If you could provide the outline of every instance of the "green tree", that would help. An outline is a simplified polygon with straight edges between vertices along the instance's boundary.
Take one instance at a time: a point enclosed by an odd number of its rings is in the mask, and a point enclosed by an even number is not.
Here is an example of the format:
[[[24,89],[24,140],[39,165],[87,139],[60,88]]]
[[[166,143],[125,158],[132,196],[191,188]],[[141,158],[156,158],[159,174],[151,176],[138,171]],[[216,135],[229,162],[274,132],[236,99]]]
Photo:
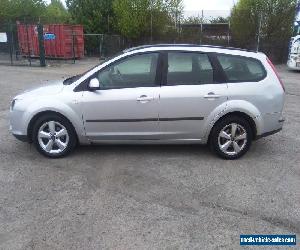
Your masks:
[[[8,19],[9,19],[9,7],[10,3],[9,0],[0,0],[0,23],[2,23]]]
[[[114,16],[112,6],[113,0],[66,0],[66,4],[71,15],[73,22],[79,23],[84,25],[85,31],[87,33],[112,33],[112,23]]]
[[[43,23],[54,23],[52,22],[60,23],[69,22],[69,15],[67,9],[63,5],[60,0],[52,0],[48,6],[43,0],[0,0],[0,22],[4,23],[7,22],[13,22],[17,21],[31,23],[35,23],[40,21]]]
[[[218,17],[212,18],[208,21],[213,24],[224,23],[228,23],[229,21],[229,17],[224,17],[220,16]]]
[[[199,16],[192,16],[185,18],[182,23],[185,24],[195,24],[195,25],[203,23],[202,22],[202,18]]]
[[[49,23],[65,23],[70,22],[70,15],[67,10],[64,6],[60,0],[51,0],[51,3],[46,7],[45,16],[45,20]]]
[[[133,40],[138,40],[142,38],[142,37],[146,38],[153,37],[155,41],[159,38],[163,39],[164,35],[168,34],[169,37],[174,29],[178,26],[180,19],[182,15],[182,0],[170,0],[166,1],[160,0],[115,0],[113,7],[116,18],[115,26],[120,33],[126,37]]]
[[[150,0],[115,0],[114,2],[113,9],[116,16],[116,20],[115,25],[119,32],[126,37],[132,39],[136,39],[142,35],[145,31],[149,30],[150,24],[149,20]]]
[[[229,17],[224,17],[220,16],[218,17],[212,17],[211,19],[207,20],[204,18],[203,23],[209,23],[213,24],[224,23],[228,23],[229,21]],[[191,16],[189,17],[184,19],[183,22],[185,24],[201,24],[202,22],[202,17],[200,16]]]
[[[183,9],[184,9],[183,5],[182,0],[166,0],[165,3],[165,4],[167,11],[169,14],[175,25],[176,30],[179,26],[183,17]]]
[[[44,1],[42,0],[0,0],[0,22],[16,21],[37,22],[44,14],[46,10],[46,5]]]
[[[236,46],[250,48],[255,48],[258,35],[259,33],[263,45],[275,47],[279,50],[288,44],[292,30],[292,22],[294,17],[296,0],[240,0],[233,8],[231,14],[230,21],[233,39]]]

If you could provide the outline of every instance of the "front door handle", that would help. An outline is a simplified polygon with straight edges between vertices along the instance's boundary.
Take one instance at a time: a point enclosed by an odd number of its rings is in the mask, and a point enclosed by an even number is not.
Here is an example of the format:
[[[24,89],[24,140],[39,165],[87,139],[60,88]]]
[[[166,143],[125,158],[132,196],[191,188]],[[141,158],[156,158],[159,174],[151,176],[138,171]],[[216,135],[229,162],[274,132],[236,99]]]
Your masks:
[[[221,97],[221,95],[216,94],[212,92],[209,93],[203,97],[206,99],[217,99]]]
[[[149,97],[145,95],[143,95],[137,98],[137,100],[138,102],[145,103],[149,102],[155,99],[153,97]]]

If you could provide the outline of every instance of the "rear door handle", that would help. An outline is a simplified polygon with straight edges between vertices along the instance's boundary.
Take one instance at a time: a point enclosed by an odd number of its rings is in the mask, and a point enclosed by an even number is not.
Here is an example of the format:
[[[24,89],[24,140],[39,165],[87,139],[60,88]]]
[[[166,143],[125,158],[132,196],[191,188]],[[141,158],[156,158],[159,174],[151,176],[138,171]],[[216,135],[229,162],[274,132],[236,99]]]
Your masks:
[[[209,93],[203,97],[206,99],[217,99],[221,97],[221,95],[216,94],[212,92]]]
[[[143,103],[149,102],[155,99],[153,97],[149,97],[145,95],[143,95],[139,97],[138,96],[137,101]]]

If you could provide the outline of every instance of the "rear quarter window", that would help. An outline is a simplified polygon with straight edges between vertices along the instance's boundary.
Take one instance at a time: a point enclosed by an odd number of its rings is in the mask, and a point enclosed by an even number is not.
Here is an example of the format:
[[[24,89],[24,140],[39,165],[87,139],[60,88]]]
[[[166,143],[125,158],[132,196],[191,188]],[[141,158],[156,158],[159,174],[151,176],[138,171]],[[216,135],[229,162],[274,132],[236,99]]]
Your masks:
[[[217,57],[226,76],[229,82],[256,82],[261,80],[265,78],[266,74],[266,72],[262,64],[259,60],[252,58],[238,56],[218,54]]]

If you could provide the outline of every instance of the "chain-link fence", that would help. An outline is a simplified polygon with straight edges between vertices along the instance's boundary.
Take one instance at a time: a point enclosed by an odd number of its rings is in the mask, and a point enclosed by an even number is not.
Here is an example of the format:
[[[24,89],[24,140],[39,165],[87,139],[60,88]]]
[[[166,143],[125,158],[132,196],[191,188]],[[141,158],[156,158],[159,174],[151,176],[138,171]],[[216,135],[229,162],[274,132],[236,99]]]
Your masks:
[[[31,46],[33,43],[33,37],[29,33],[26,25],[25,27],[23,36],[25,44],[28,46],[26,52],[21,50],[21,46],[19,42],[19,37],[17,28],[17,24],[13,24],[0,24],[0,32],[1,36],[0,45],[0,64],[11,65],[39,65],[39,60],[36,60],[36,58],[31,57]]]
[[[61,24],[47,25],[35,24],[13,23],[9,23],[7,24],[0,24],[0,64],[5,65],[43,66],[48,65],[52,66],[57,65],[75,63],[79,60],[89,57],[98,57],[100,60],[111,56],[121,51],[124,47],[124,42],[120,35],[94,34],[84,34],[82,25],[69,25]],[[40,35],[38,28],[41,27]]]
[[[124,47],[128,47],[147,44],[168,43],[174,44],[179,43],[191,44],[212,45],[229,47],[233,47],[263,52],[275,63],[286,63],[289,51],[289,45],[292,34],[291,30],[292,26],[293,12],[292,14],[273,9],[272,14],[261,11],[239,10],[238,14],[230,17],[231,11],[226,10],[185,11],[183,16],[171,23],[163,29],[163,33],[159,33],[154,29],[150,22],[144,36],[133,41],[127,40]]]
[[[266,21],[262,13],[254,15],[249,14],[249,11],[241,12],[238,17],[238,22],[228,18],[230,11],[213,11],[185,12],[185,16],[169,24],[163,28],[163,32],[158,33],[152,29],[152,25],[149,24],[149,30],[143,36],[138,39],[133,40],[127,39],[119,35],[106,34],[84,33],[83,27],[79,25],[46,25],[45,23],[39,35],[38,29],[39,25],[35,23],[31,24],[19,23],[0,24],[0,64],[19,65],[29,65],[33,66],[43,65],[42,58],[45,65],[52,65],[66,63],[75,63],[79,60],[83,60],[89,57],[95,57],[102,59],[113,56],[126,48],[148,44],[159,44],[163,43],[176,44],[182,43],[186,44],[213,45],[229,47],[236,47],[265,52],[275,63],[285,63],[287,59],[289,48],[289,24],[274,26],[271,31],[267,29]],[[243,20],[246,20],[247,24],[245,25]]]
[[[102,59],[113,56],[115,54],[121,51],[124,46],[124,39],[120,38],[122,37],[118,35],[98,34],[84,34],[85,48],[85,56],[90,57],[97,57],[101,59]]]

